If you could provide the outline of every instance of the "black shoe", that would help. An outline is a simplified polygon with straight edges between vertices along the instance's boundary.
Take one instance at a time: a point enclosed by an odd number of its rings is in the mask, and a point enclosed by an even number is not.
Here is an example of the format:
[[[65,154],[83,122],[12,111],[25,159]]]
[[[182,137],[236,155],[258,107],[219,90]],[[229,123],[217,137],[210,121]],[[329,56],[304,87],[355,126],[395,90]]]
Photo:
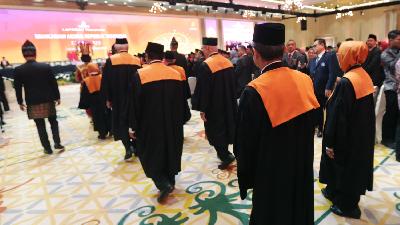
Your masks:
[[[129,160],[129,159],[133,157],[131,156],[133,156],[131,151],[129,150],[127,150],[125,155],[124,160]]]
[[[158,198],[157,199],[158,203],[163,204],[165,203],[165,201],[169,195],[174,189],[174,187],[170,185],[168,185],[165,189],[160,191],[160,194]]]
[[[98,139],[103,140],[107,139],[106,138],[106,136],[104,135],[100,135],[99,134]]]
[[[351,211],[347,212],[343,212],[338,206],[334,205],[333,204],[330,208],[331,211],[335,214],[342,217],[346,217],[356,219],[360,219],[361,215],[361,211],[358,206],[356,209],[355,209]]]
[[[330,201],[332,202],[333,197],[328,191],[326,188],[322,188],[321,191],[324,197]]]
[[[137,150],[134,146],[130,146],[130,152],[134,154],[132,155],[135,155],[137,158]]]
[[[321,138],[322,136],[322,131],[318,130],[317,135],[318,138]]]
[[[400,155],[396,156],[396,161],[399,162],[400,162]]]
[[[44,153],[49,155],[53,153],[52,149],[46,149],[45,148]]]
[[[235,157],[234,156],[230,154],[227,158],[228,159],[226,159],[223,161],[222,162],[218,167],[218,169],[223,170],[227,169],[231,163],[235,160]]]
[[[1,121],[1,125],[5,125],[7,124],[3,121]]]
[[[54,147],[56,150],[63,150],[66,148],[60,144],[55,144]]]

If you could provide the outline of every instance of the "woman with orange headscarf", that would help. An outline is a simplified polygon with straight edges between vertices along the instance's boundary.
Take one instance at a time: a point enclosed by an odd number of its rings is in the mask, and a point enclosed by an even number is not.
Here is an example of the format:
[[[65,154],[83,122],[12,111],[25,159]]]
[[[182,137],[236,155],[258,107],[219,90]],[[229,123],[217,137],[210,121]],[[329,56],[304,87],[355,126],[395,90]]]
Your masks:
[[[374,102],[373,96],[374,90],[373,83],[370,77],[361,65],[366,60],[368,53],[368,48],[365,43],[356,41],[343,42],[338,53],[338,58],[341,69],[346,73],[336,87],[332,95],[327,102],[327,119],[325,125],[319,178],[321,183],[327,184],[326,188],[322,189],[322,194],[334,204],[331,207],[331,211],[340,216],[358,219],[362,216],[358,204],[360,200],[360,196],[365,194],[366,190],[372,191],[373,181],[373,166],[375,131],[375,125]]]

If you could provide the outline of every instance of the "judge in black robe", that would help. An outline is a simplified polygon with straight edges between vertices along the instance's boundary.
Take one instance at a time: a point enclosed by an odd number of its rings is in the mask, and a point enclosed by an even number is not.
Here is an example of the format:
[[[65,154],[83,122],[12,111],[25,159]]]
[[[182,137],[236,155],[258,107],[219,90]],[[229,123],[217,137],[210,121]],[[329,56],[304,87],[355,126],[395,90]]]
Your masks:
[[[128,85],[134,75],[141,66],[139,58],[133,56],[128,53],[128,44],[126,39],[117,39],[116,43],[114,46],[118,53],[112,56],[107,60],[103,70],[103,74],[101,86],[102,92],[103,92],[107,102],[107,107],[112,109],[112,132],[116,141],[121,140],[125,148],[126,153],[125,156],[125,160],[131,158],[134,150],[133,145],[129,138],[128,131],[127,109],[128,95]]]
[[[82,84],[81,95],[80,108],[85,109],[89,109],[92,113],[93,124],[95,129],[99,134],[98,138],[104,140],[109,130],[108,120],[107,115],[106,102],[104,97],[100,91],[101,85],[101,81],[102,77],[98,68],[97,64],[89,64],[87,67],[88,76],[84,78]]]
[[[284,25],[267,23],[255,26],[253,39],[254,43],[254,60],[256,65],[262,69],[262,74],[245,88],[240,100],[237,124],[237,130],[234,147],[234,152],[237,159],[237,170],[240,191],[242,200],[246,198],[248,189],[254,189],[252,198],[253,206],[250,220],[250,224],[257,225],[312,225],[314,221],[314,183],[313,179],[314,119],[315,110],[319,105],[313,90],[312,80],[305,74],[282,66],[281,60],[284,47]]]
[[[200,115],[204,123],[206,136],[209,142],[216,149],[218,157],[223,163],[218,167],[221,169],[226,169],[230,163],[234,162],[234,156],[228,151],[228,145],[233,143],[235,128],[235,119],[237,112],[236,89],[236,80],[232,63],[227,59],[217,52],[217,38],[203,38],[203,46],[202,50],[207,58],[200,67],[195,90],[192,99],[192,109],[200,111]]]
[[[162,63],[163,51],[164,46],[159,44],[150,42],[146,49],[146,55],[149,65],[139,70],[133,78],[131,91],[132,91],[129,109],[129,114],[130,136],[136,139],[137,143],[138,156],[140,160],[146,176],[152,179],[160,192],[158,199],[159,203],[163,203],[168,195],[173,191],[175,184],[175,177],[181,170],[181,160],[183,145],[183,129],[184,121],[183,92],[183,86],[181,75],[175,70],[167,66]]]
[[[342,70],[347,72],[340,81],[334,91],[327,104],[327,119],[325,125],[319,178],[321,183],[327,184],[326,188],[322,189],[322,194],[334,203],[330,210],[337,215],[359,219],[361,214],[358,204],[360,199],[360,195],[364,195],[367,190],[371,191],[373,184],[373,164],[375,133],[375,119],[373,95],[374,90],[372,81],[370,77],[361,66],[368,54],[368,49],[365,43],[352,41],[342,43],[338,53],[339,62]]]
[[[189,121],[191,117],[191,114],[189,105],[188,101],[191,97],[191,93],[186,74],[184,69],[180,66],[176,65],[176,59],[174,54],[170,51],[166,51],[164,57],[164,62],[166,65],[180,73],[182,81],[183,89],[183,96],[184,116],[184,121],[185,123]]]

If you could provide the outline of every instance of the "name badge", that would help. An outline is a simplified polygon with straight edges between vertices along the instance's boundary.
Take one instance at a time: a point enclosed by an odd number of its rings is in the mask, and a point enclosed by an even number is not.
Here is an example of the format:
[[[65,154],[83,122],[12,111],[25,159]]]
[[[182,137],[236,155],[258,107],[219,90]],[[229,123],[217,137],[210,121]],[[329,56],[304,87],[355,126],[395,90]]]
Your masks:
[[[325,63],[323,61],[321,64],[322,67],[325,67]]]

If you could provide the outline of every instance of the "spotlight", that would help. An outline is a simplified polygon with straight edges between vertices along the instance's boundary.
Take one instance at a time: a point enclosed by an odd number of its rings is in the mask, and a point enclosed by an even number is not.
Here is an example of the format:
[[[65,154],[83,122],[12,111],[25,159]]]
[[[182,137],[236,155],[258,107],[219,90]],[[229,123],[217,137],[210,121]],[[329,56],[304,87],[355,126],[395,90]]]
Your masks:
[[[75,2],[80,9],[81,10],[85,10],[88,5],[88,1],[86,0],[75,0]]]
[[[174,6],[175,6],[177,2],[175,1],[177,0],[169,0],[169,5]]]

